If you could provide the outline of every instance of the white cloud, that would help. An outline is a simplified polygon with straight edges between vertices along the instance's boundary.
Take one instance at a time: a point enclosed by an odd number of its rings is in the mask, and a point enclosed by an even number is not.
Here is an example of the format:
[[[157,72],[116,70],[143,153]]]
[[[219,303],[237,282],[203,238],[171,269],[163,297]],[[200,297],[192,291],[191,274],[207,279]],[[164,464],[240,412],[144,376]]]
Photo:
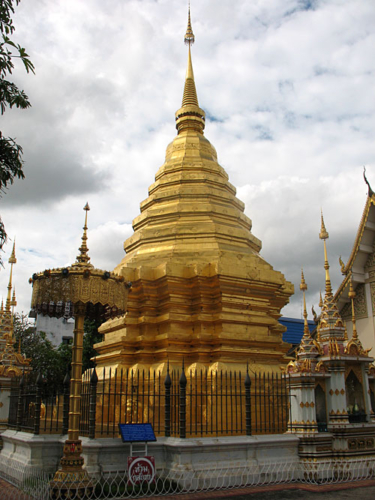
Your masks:
[[[322,245],[318,237],[322,206],[330,236],[328,247],[334,287],[341,281],[336,257],[349,255],[365,201],[366,187],[362,179],[362,165],[366,165],[369,179],[375,184],[375,148],[373,138],[375,126],[375,102],[372,89],[374,77],[375,8],[366,0],[264,0],[250,1],[202,0],[191,6],[196,42],[193,48],[193,63],[200,105],[207,113],[206,135],[217,150],[220,163],[225,167],[253,223],[253,233],[263,241],[262,256],[296,285],[296,295],[285,313],[300,315],[299,278],[302,264],[309,287],[308,301],[317,304],[319,287],[324,286]],[[27,310],[30,300],[29,276],[36,271],[72,263],[80,246],[85,202],[90,202],[88,247],[95,266],[113,269],[123,256],[123,242],[131,233],[131,222],[139,213],[139,203],[147,197],[147,189],[164,160],[165,148],[175,135],[174,113],[181,103],[186,56],[183,38],[186,26],[186,7],[169,0],[113,0],[104,3],[98,0],[21,1],[14,18],[16,40],[26,47],[36,67],[36,75],[27,75],[17,66],[13,79],[27,92],[34,107],[27,111],[9,110],[2,118],[3,135],[15,136],[24,149],[26,180],[17,182],[1,200],[1,213],[10,236],[16,235],[18,260],[14,275],[20,309]],[[0,272],[0,284],[5,295],[9,267]],[[5,260],[12,249],[7,245]]]

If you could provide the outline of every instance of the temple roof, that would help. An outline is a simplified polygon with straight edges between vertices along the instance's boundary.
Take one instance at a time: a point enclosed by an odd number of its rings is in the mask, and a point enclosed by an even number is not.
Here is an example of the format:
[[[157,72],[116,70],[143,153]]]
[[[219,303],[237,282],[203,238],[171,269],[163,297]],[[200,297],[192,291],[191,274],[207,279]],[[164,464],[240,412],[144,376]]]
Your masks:
[[[293,318],[285,317],[280,317],[279,322],[283,325],[287,327],[287,331],[283,333],[283,341],[292,344],[300,344],[301,340],[304,333],[304,320],[302,319]],[[314,330],[316,326],[315,322],[311,320],[308,320],[308,326],[311,333]]]
[[[349,300],[349,287],[351,276],[353,279],[353,285],[354,289],[360,284],[365,283],[367,270],[366,268],[371,265],[375,265],[375,262],[371,262],[374,253],[375,235],[375,194],[369,189],[365,205],[350,256],[346,264],[342,264],[342,272],[345,276],[337,290],[334,298],[340,310]]]

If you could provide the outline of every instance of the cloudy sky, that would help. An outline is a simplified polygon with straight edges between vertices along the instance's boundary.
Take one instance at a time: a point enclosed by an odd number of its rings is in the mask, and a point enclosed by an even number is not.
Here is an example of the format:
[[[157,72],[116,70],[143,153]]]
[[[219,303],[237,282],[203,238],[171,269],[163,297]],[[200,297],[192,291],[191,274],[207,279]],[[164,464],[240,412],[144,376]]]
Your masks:
[[[375,188],[375,57],[375,2],[366,0],[192,0],[192,22],[196,40],[193,50],[193,63],[200,106],[207,112],[206,136],[217,149],[220,164],[226,169],[253,223],[253,233],[263,241],[262,256],[296,285],[296,293],[282,313],[287,316],[301,317],[301,295],[298,289],[302,265],[309,288],[307,303],[317,308],[319,289],[324,287],[323,246],[318,237],[322,207],[329,236],[328,250],[334,289],[341,281],[338,258],[348,259],[368,192],[361,173],[365,164],[369,180]],[[14,40],[26,48],[36,68],[36,75],[27,75],[19,64],[14,71],[13,81],[27,92],[33,107],[27,111],[8,110],[2,118],[2,134],[15,138],[24,147],[25,181],[17,180],[2,199],[0,212],[10,238],[16,237],[18,263],[13,273],[20,311],[28,312],[32,291],[27,279],[36,271],[73,263],[78,252],[84,217],[83,206],[90,201],[88,246],[94,266],[111,270],[123,257],[123,241],[132,234],[131,224],[158,168],[163,164],[166,146],[175,137],[174,112],[180,107],[187,57],[183,40],[187,18],[187,0],[23,0],[16,10]],[[10,265],[0,271],[0,287],[5,298]],[[5,247],[4,262],[9,258],[11,242]]]

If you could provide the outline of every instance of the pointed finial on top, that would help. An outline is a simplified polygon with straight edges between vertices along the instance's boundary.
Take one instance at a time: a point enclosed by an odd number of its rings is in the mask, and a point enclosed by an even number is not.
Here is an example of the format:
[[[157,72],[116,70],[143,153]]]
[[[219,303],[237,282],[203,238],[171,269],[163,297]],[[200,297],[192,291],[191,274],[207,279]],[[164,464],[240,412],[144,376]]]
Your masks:
[[[301,277],[300,290],[302,291],[306,291],[307,289],[307,285],[305,281],[303,270],[303,268],[301,268]]]
[[[319,238],[325,240],[329,238],[329,234],[328,233],[326,230],[323,216],[323,212],[321,210],[321,231],[319,234]]]
[[[9,314],[12,303],[11,305],[11,299],[12,281],[13,265],[16,264],[17,260],[15,256],[15,241],[14,241],[11,255],[9,259],[9,263],[11,264],[10,274],[8,286],[8,290],[6,302],[6,310]]]
[[[367,179],[365,173],[366,175],[366,169],[364,165],[363,170],[363,175],[366,185],[367,183],[368,189],[368,196],[371,197],[374,195],[374,192],[371,187],[370,184]]]
[[[329,237],[329,235],[327,231],[324,222],[323,213],[321,210],[321,231],[319,234],[319,238],[323,240],[324,246],[324,258],[325,256],[324,268],[326,272],[326,280],[325,292],[326,292],[325,296],[327,297],[331,297],[332,295],[332,290],[329,272],[329,267],[327,252],[326,241]]]
[[[91,266],[91,264],[89,264],[90,258],[88,255],[88,248],[86,243],[88,238],[87,237],[87,214],[90,209],[89,205],[87,202],[83,209],[86,212],[85,217],[85,221],[83,229],[84,230],[82,238],[82,243],[80,248],[79,249],[80,253],[77,257],[77,262],[79,265],[86,266]]]
[[[191,24],[190,9],[190,3],[189,1],[188,16],[188,21],[186,33],[184,39],[185,44],[189,45],[189,48],[193,43],[194,45],[195,37],[196,36],[194,36]]]
[[[14,239],[13,245],[12,252],[8,262],[11,264],[16,264],[17,262],[17,260],[15,254],[15,241]]]
[[[303,298],[304,310],[303,314],[304,320],[304,337],[308,336],[311,334],[310,333],[307,320],[307,315],[306,302],[305,293],[307,289],[307,285],[304,278],[303,269],[301,269],[301,280],[300,289],[303,293]]]
[[[13,290],[13,295],[11,303],[11,306],[14,307],[17,305],[16,297],[15,288]]]
[[[182,103],[182,107],[175,112],[176,125],[179,134],[188,131],[202,134],[205,127],[205,112],[199,106],[196,88],[195,85],[191,54],[191,46],[194,42],[195,38],[192,30],[190,12],[190,3],[189,5],[187,30],[184,39],[185,43],[189,46],[188,51],[188,61],[183,94]]]
[[[352,311],[352,317],[353,333],[352,337],[355,341],[356,340],[358,339],[358,335],[356,327],[355,308],[354,304],[354,300],[356,296],[356,292],[354,291],[353,284],[353,276],[351,276],[350,283],[350,287],[349,291],[348,296],[351,301]]]
[[[319,307],[322,308],[323,306],[323,302],[321,290],[320,289],[320,294]]]

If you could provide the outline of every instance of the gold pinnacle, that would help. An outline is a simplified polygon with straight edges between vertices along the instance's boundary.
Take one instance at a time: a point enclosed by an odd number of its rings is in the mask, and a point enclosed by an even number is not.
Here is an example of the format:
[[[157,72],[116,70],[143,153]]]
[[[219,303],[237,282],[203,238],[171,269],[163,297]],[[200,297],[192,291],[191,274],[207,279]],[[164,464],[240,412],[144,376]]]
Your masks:
[[[323,301],[321,291],[320,289],[320,294],[319,307],[322,308],[323,306]]]
[[[15,290],[15,287],[13,290],[13,295],[11,303],[11,306],[14,307],[17,305]]]
[[[188,61],[183,94],[182,103],[182,107],[175,112],[176,126],[179,134],[188,130],[191,131],[202,134],[205,127],[205,112],[199,107],[198,98],[195,85],[194,77],[191,54],[191,46],[194,42],[195,38],[192,30],[190,14],[190,5],[189,5],[187,30],[184,39],[185,43],[189,45],[188,52]]]
[[[304,336],[305,338],[310,335],[310,333],[307,320],[307,314],[306,303],[305,292],[307,289],[307,285],[304,278],[303,269],[301,269],[301,280],[300,289],[303,293],[303,298],[304,310],[303,314],[304,320]]]
[[[329,235],[327,231],[326,230],[324,222],[323,213],[321,210],[321,231],[319,234],[319,238],[324,240],[329,238]]]
[[[188,57],[188,62],[185,80],[185,84],[182,102],[182,107],[191,106],[199,107],[198,100],[194,78],[190,47],[194,42],[195,38],[192,30],[190,16],[190,6],[189,4],[188,19],[188,24],[187,29],[184,40],[185,44],[189,44]]]
[[[332,290],[329,272],[329,266],[327,254],[326,241],[329,237],[329,235],[327,231],[326,230],[323,217],[323,212],[321,212],[321,231],[319,234],[319,238],[323,240],[324,246],[324,256],[325,260],[324,264],[324,268],[326,272],[326,285],[325,287],[326,297],[332,295]]]
[[[194,36],[191,24],[190,9],[190,3],[189,1],[188,17],[188,21],[186,33],[184,39],[185,44],[187,44],[190,46],[189,47],[193,44],[195,40],[195,36]]]
[[[352,311],[352,315],[353,333],[352,338],[355,340],[359,339],[358,338],[358,334],[357,332],[356,325],[355,310],[354,301],[356,294],[353,287],[353,278],[351,275],[349,293],[348,295],[351,301]]]
[[[11,255],[8,262],[11,264],[16,264],[17,262],[15,255],[15,239],[14,241]]]
[[[15,254],[15,241],[14,241],[11,255],[8,262],[11,264],[10,274],[8,286],[8,291],[7,295],[6,306],[5,308],[7,312],[10,312],[10,309],[12,304],[11,297],[12,285],[12,281],[13,265],[16,264],[17,260]]]
[[[86,212],[85,217],[85,221],[83,229],[84,230],[82,238],[82,243],[80,248],[79,249],[80,253],[77,257],[77,263],[81,264],[82,265],[89,265],[90,258],[88,255],[88,250],[89,250],[86,243],[88,238],[87,237],[87,214],[90,209],[89,205],[87,202],[85,206],[83,209]]]

